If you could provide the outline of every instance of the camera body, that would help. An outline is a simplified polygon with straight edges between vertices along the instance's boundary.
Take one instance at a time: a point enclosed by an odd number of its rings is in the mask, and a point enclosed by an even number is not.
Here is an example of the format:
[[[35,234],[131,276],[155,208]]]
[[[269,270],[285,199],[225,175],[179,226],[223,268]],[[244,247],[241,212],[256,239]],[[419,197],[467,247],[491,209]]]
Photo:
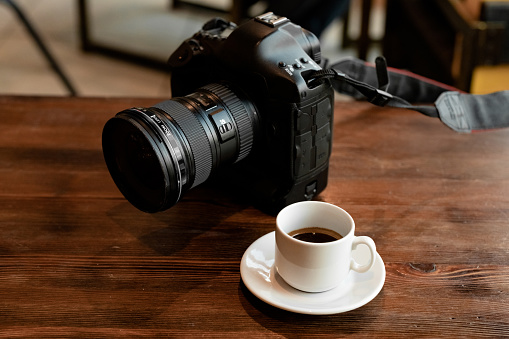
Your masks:
[[[326,188],[332,139],[334,94],[331,84],[326,80],[309,88],[305,75],[320,69],[321,56],[319,40],[311,33],[292,23],[286,18],[267,13],[238,26],[220,19],[215,19],[206,23],[201,30],[182,43],[169,59],[172,75],[172,96],[186,96],[209,83],[228,83],[241,90],[254,105],[258,114],[258,127],[254,136],[254,147],[249,157],[231,167],[225,176],[261,209],[276,212],[285,206],[298,201],[309,200]]]

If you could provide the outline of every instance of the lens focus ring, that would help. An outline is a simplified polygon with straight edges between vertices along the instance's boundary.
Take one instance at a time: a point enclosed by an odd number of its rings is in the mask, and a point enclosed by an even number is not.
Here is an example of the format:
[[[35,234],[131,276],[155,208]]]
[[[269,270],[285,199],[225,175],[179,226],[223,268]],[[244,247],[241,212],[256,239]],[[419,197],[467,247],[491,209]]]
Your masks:
[[[219,84],[210,84],[203,87],[202,88],[211,92],[221,99],[232,115],[236,124],[238,131],[237,136],[238,134],[240,140],[239,144],[239,153],[237,159],[234,161],[239,161],[245,158],[251,151],[253,143],[253,125],[245,106],[235,93],[234,93],[228,88]]]
[[[206,133],[198,119],[194,114],[190,114],[189,110],[180,103],[172,100],[169,100],[159,103],[153,106],[162,110],[171,116],[181,129],[185,135],[189,143],[195,163],[195,178],[192,187],[193,187],[202,183],[209,177],[212,169],[212,150]]]

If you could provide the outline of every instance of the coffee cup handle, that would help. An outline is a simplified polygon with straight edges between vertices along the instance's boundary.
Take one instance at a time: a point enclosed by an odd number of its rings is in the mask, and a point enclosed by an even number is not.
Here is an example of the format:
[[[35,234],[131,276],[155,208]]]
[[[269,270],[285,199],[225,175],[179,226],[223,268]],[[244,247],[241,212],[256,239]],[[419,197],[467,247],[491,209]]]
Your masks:
[[[366,236],[356,236],[352,243],[352,251],[356,249],[359,244],[364,244],[369,248],[370,252],[370,259],[369,263],[362,265],[358,264],[352,257],[351,259],[350,268],[355,271],[361,273],[366,272],[372,268],[375,262],[376,256],[376,246],[374,242],[370,237]]]

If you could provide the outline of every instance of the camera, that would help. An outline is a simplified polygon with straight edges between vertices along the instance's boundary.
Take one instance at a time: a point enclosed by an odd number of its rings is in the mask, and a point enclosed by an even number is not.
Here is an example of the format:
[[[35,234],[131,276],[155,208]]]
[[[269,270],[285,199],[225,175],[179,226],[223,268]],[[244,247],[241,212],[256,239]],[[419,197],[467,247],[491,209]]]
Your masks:
[[[219,18],[207,22],[200,31],[182,43],[170,57],[172,99],[158,103],[148,108],[131,108],[118,113],[105,124],[102,136],[103,153],[109,172],[120,191],[132,205],[145,212],[163,211],[176,204],[185,192],[212,177],[220,177],[224,190],[233,187],[260,209],[273,213],[294,202],[311,199],[326,188],[332,137],[334,92],[328,79],[309,85],[308,75],[321,69],[320,42],[312,33],[293,23],[288,19],[269,12],[238,26]]]

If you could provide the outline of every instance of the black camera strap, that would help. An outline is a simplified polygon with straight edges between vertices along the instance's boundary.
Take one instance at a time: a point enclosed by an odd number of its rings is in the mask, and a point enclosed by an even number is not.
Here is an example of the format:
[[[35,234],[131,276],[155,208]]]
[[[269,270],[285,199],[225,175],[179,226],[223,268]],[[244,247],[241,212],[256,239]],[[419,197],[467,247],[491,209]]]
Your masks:
[[[463,92],[455,88],[412,73],[387,67],[385,58],[379,56],[373,65],[356,58],[349,58],[342,60],[323,70],[314,72],[309,78],[309,83],[323,79],[331,79],[334,89],[340,93],[348,95],[358,99],[364,97],[370,102],[376,105],[412,109],[428,116],[440,118],[443,123],[457,132],[469,133],[471,132],[509,127],[509,91],[502,91],[484,95],[474,95]],[[387,91],[391,83],[391,94]],[[421,103],[415,106],[409,102]]]

